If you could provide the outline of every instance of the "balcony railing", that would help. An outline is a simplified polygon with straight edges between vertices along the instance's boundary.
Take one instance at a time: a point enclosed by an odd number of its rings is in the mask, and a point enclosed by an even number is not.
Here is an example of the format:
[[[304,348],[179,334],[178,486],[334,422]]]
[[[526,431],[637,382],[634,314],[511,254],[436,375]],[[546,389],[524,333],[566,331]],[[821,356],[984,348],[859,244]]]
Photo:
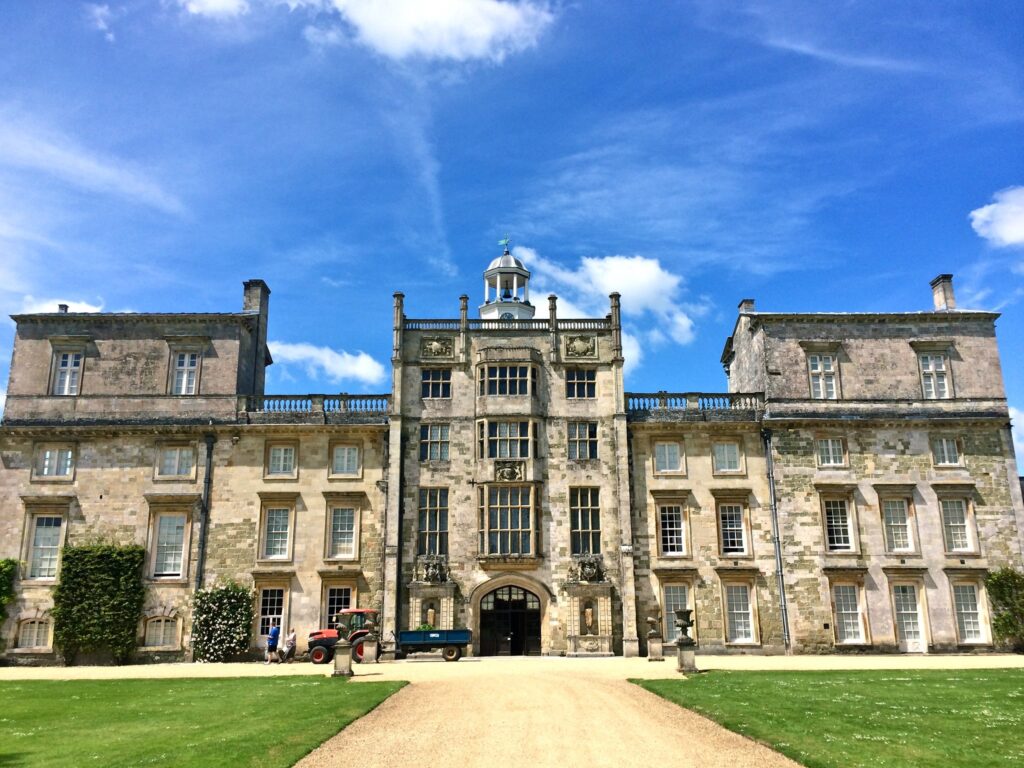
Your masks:
[[[369,395],[320,395],[286,395],[242,396],[239,409],[252,421],[269,421],[299,419],[305,417],[322,418],[327,421],[370,418],[374,420],[387,418],[390,411],[391,396],[379,394]]]
[[[550,331],[551,324],[549,319],[524,319],[501,320],[467,319],[467,329],[473,331]],[[585,318],[571,319],[556,319],[555,323],[557,330],[567,331],[590,330],[611,330],[611,321],[607,318]],[[413,319],[405,318],[403,327],[407,330],[441,330],[456,331],[460,330],[460,321],[456,319]]]
[[[626,393],[627,411],[631,418],[641,419],[652,418],[670,418],[674,415],[690,418],[698,418],[721,415],[723,416],[750,417],[763,409],[763,395],[759,393],[671,393],[663,391],[654,393]]]

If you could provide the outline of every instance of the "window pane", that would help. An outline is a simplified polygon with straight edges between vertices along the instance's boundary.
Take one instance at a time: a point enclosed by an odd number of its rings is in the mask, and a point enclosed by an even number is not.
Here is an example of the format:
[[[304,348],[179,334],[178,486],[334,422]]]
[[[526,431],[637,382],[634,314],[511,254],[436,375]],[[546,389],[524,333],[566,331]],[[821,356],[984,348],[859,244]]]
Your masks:
[[[837,499],[825,500],[826,533],[827,537],[827,546],[829,550],[847,551],[852,549],[852,541],[846,500]]]
[[[682,507],[678,505],[660,506],[659,511],[661,538],[661,548],[662,554],[685,554],[685,537]]]
[[[326,626],[331,629],[336,629],[340,623],[339,619],[344,617],[339,617],[340,612],[351,608],[351,587],[330,587],[327,592],[327,617]]]
[[[668,472],[679,471],[681,467],[681,457],[680,444],[673,442],[667,442],[665,443],[656,443],[655,448],[655,467],[657,472]]]
[[[260,591],[259,635],[267,636],[273,626],[281,627],[283,612],[284,590],[279,588],[267,588]]]
[[[354,446],[335,446],[333,451],[332,470],[332,474],[357,474],[359,467],[359,454],[358,447]]]
[[[975,642],[984,640],[982,629],[978,601],[978,594],[977,587],[973,584],[956,584],[953,588],[954,602],[960,638],[961,642]]]
[[[966,513],[966,503],[961,499],[942,499],[941,504],[944,532],[947,551],[968,551],[972,548],[968,532]]]
[[[888,499],[883,501],[883,518],[886,536],[886,544],[889,551],[906,551],[912,548],[911,543],[907,504],[905,500],[899,499]]]
[[[158,517],[157,525],[156,548],[154,563],[154,576],[180,576],[182,572],[184,535],[186,522],[186,515],[177,515],[163,514]]]
[[[739,448],[737,443],[715,443],[713,449],[713,458],[715,471],[738,471],[740,467],[739,460]]]
[[[745,536],[742,505],[720,505],[719,512],[722,554],[742,554],[746,553]]]
[[[290,510],[286,508],[267,509],[265,523],[266,527],[264,557],[269,558],[287,558],[288,554],[289,524]]]
[[[744,642],[753,640],[752,628],[751,609],[749,597],[749,588],[745,585],[726,585],[726,597],[728,638],[729,642]]]
[[[679,632],[675,622],[675,610],[689,608],[688,599],[689,587],[685,585],[668,585],[664,586],[663,617],[665,625],[664,636],[666,642],[675,642],[678,638]]]
[[[860,643],[864,641],[858,589],[855,585],[834,585],[833,590],[833,596],[835,608],[836,632],[838,643]]]
[[[912,585],[894,585],[893,590],[893,596],[897,627],[897,636],[900,641],[915,641],[921,639],[921,629],[916,587]]]
[[[333,508],[331,514],[331,535],[329,552],[331,557],[350,557],[355,555],[355,510],[350,508]]]
[[[55,578],[59,556],[59,548],[61,535],[62,517],[56,516],[36,516],[34,522],[32,548],[30,556],[29,578],[49,579]]]

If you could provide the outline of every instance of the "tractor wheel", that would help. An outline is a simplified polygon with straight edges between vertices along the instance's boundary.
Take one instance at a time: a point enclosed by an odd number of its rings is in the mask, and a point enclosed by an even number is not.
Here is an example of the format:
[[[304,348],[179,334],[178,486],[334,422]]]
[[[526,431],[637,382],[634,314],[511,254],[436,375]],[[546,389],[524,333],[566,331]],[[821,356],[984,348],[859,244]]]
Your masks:
[[[353,644],[351,652],[353,662],[358,663],[362,663],[364,659],[364,643],[362,637]]]
[[[316,646],[309,650],[310,661],[315,664],[322,664],[327,662],[329,658],[329,654],[328,650],[322,646]]]
[[[451,662],[458,661],[462,655],[462,651],[460,647],[452,645],[444,647],[442,651],[442,658],[447,662]]]

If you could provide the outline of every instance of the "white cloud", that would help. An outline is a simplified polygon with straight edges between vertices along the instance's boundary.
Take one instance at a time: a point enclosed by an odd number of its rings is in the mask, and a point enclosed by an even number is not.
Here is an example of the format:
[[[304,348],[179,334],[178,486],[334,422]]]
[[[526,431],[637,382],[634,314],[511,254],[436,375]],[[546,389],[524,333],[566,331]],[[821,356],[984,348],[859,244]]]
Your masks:
[[[179,4],[190,14],[218,18],[228,18],[249,12],[249,6],[247,0],[179,0]]]
[[[36,298],[31,295],[27,295],[23,297],[20,313],[24,314],[43,313],[57,313],[59,304],[67,304],[70,312],[102,312],[104,306],[101,299],[99,304],[92,304],[88,302],[61,298]]]
[[[969,215],[972,227],[978,235],[987,240],[995,247],[1024,246],[1024,186],[1014,186],[996,192],[993,196],[993,203],[971,211]]]
[[[384,366],[369,355],[361,351],[353,354],[307,343],[291,343],[271,341],[269,347],[275,363],[304,365],[306,374],[313,379],[325,378],[333,383],[339,383],[345,380],[354,380],[366,384],[377,384],[383,382],[386,376]]]
[[[1018,472],[1024,465],[1024,411],[1011,406],[1009,409],[1010,417],[1013,424],[1012,433],[1014,446],[1018,465]]]
[[[181,213],[185,209],[180,201],[144,175],[121,160],[101,157],[78,146],[68,138],[34,126],[19,124],[14,116],[0,112],[0,165],[26,169],[51,175],[75,186],[115,195],[170,213]]]
[[[810,43],[786,38],[769,37],[760,41],[766,46],[777,49],[806,56],[840,66],[888,71],[919,71],[923,68],[914,62],[904,61],[890,58],[841,52]]]
[[[414,57],[457,60],[486,59],[500,61],[507,55],[532,47],[554,16],[545,5],[527,0],[517,3],[493,0],[334,0],[334,6],[346,21],[354,27],[359,41],[383,55],[395,59]]]
[[[609,294],[618,291],[621,295],[621,309],[627,326],[623,334],[623,351],[630,369],[638,366],[643,356],[641,337],[653,344],[661,344],[670,339],[680,345],[690,344],[696,336],[691,313],[683,307],[680,298],[684,281],[682,277],[665,269],[657,259],[637,255],[629,256],[583,257],[574,269],[542,257],[532,248],[517,245],[513,251],[531,271],[531,290],[539,314],[543,314],[543,303],[539,299],[550,288],[559,295],[558,317],[604,317],[610,310]]]
[[[112,43],[115,41],[115,35],[110,25],[114,15],[109,6],[105,4],[103,5],[88,3],[85,6],[87,18],[95,29],[103,33],[106,40]]]

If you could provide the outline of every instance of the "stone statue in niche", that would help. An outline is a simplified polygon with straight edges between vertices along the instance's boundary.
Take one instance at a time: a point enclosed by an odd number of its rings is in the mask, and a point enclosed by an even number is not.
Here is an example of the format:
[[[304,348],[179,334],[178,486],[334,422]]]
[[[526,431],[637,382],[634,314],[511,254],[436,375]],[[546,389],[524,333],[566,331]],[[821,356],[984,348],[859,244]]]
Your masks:
[[[433,627],[437,628],[436,619],[436,611],[431,602],[426,611],[426,621],[425,623]]]
[[[594,622],[594,609],[592,604],[588,601],[583,611],[583,621],[585,633],[589,636],[594,634],[593,628]]]
[[[565,343],[566,347],[566,357],[575,358],[592,357],[596,356],[596,337],[590,336],[568,336]]]
[[[449,337],[426,337],[422,339],[421,348],[421,357],[453,357],[453,340]]]
[[[522,482],[525,478],[525,474],[522,462],[495,462],[495,480],[498,482]]]

